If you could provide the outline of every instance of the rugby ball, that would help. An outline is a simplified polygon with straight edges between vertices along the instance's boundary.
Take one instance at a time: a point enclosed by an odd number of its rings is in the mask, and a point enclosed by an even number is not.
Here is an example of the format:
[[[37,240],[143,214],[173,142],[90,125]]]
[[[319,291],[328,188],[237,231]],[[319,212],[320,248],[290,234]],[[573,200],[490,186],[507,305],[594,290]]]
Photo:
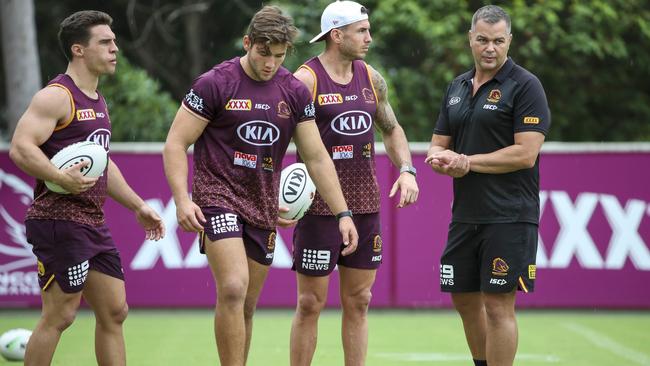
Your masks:
[[[102,175],[106,168],[108,163],[108,156],[103,146],[91,141],[84,141],[71,144],[62,149],[54,155],[50,161],[54,165],[60,170],[66,169],[85,161],[90,161],[90,164],[80,169],[83,176],[94,177],[98,177]],[[68,192],[60,186],[52,182],[46,181],[45,183],[48,189],[57,193],[68,194]]]
[[[0,353],[7,361],[20,361],[24,359],[26,347],[32,332],[26,329],[12,329],[0,335]]]
[[[279,196],[279,206],[288,208],[289,212],[280,212],[279,216],[286,219],[297,220],[303,216],[310,206],[314,198],[316,192],[316,188],[308,173],[304,163],[295,163],[283,169],[281,173]]]

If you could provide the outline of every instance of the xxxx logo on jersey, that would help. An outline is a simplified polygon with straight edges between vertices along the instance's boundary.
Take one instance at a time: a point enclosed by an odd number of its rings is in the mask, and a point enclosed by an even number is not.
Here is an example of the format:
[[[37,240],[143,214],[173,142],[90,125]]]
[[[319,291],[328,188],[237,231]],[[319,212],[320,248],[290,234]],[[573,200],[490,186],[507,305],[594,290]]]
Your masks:
[[[250,99],[232,99],[227,102],[225,109],[227,110],[240,111],[250,111],[252,106],[252,103]]]
[[[339,104],[343,103],[343,99],[341,94],[337,93],[334,93],[330,94],[322,94],[318,95],[318,104],[321,105]]]

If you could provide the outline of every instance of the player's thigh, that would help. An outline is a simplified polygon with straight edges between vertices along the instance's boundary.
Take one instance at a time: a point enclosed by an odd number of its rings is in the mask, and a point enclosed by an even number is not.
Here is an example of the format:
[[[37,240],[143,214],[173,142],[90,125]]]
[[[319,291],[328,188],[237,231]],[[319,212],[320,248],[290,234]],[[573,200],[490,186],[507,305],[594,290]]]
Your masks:
[[[57,282],[52,282],[47,288],[41,292],[42,302],[42,317],[44,318],[50,323],[56,319],[61,320],[66,323],[72,323],[78,308],[79,307],[82,294],[81,292],[68,293],[63,291]]]
[[[446,246],[440,260],[440,282],[441,290],[445,292],[479,292],[480,288],[480,264],[479,257],[481,241],[480,233],[481,231],[481,225],[470,224],[451,222],[449,229],[448,238]]]
[[[248,269],[249,277],[249,282],[247,290],[246,299],[247,306],[254,307],[256,304],[268,274],[270,266],[261,264],[251,258],[247,258]]]
[[[484,237],[482,256],[481,291],[489,293],[508,293],[517,288],[522,291],[529,292],[533,290],[535,275],[535,265],[537,242],[537,225],[526,223],[505,223],[487,225],[483,233]]]
[[[125,285],[123,279],[95,270],[90,270],[83,292],[83,297],[93,310],[96,316],[99,320],[124,319],[128,310],[126,299]]]
[[[341,298],[350,297],[370,297],[371,290],[376,278],[376,270],[372,269],[364,269],[350,268],[340,265],[339,264],[340,290]]]
[[[248,286],[248,263],[243,241],[241,238],[233,237],[212,241],[206,238],[204,240],[205,253],[218,289],[223,285],[234,285],[234,282],[242,282],[243,285]]]

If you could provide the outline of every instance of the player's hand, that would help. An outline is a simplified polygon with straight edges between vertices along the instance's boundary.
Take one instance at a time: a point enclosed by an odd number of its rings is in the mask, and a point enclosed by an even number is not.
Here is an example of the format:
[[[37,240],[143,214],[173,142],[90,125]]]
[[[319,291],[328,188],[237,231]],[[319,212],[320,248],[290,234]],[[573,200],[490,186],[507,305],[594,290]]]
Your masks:
[[[58,179],[54,182],[70,193],[77,194],[87,191],[95,185],[99,178],[100,177],[86,177],[81,173],[81,169],[89,165],[91,161],[87,160],[73,166],[60,171]]]
[[[470,165],[469,158],[463,154],[458,154],[447,166],[447,174],[455,178],[459,178],[462,177],[468,173],[470,169]]]
[[[282,218],[283,217],[278,216],[277,221],[277,226],[279,226],[283,228],[288,228],[294,226],[295,226],[298,221],[299,220],[294,220]],[[279,206],[279,212],[288,212],[289,208],[281,206],[280,208]]]
[[[144,204],[137,209],[135,213],[138,223],[144,228],[146,236],[146,240],[154,240],[156,241],[164,237],[165,233],[165,228],[163,220],[160,217],[151,207],[146,204]]]
[[[388,197],[392,198],[395,195],[398,189],[400,190],[400,200],[397,207],[400,208],[407,206],[417,201],[419,193],[419,189],[416,181],[415,176],[407,172],[403,172],[405,173],[401,173],[399,177],[393,185]]]
[[[358,243],[358,234],[355,226],[353,221],[351,217],[344,217],[339,220],[339,230],[342,236],[342,242],[345,247],[341,253],[344,257],[356,251]]]
[[[192,201],[188,197],[181,202],[176,204],[176,213],[178,222],[182,229],[187,232],[199,232],[203,231],[203,224],[206,220],[200,208]]]

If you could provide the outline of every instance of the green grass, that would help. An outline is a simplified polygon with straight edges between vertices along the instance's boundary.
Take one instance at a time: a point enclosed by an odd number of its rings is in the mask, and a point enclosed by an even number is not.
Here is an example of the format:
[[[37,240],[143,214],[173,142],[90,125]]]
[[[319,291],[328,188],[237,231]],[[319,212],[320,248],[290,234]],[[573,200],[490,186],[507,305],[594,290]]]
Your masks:
[[[518,316],[520,336],[517,365],[536,366],[587,366],[650,365],[650,312],[564,311],[520,311]],[[369,319],[370,334],[367,364],[371,366],[472,365],[458,316],[453,311],[394,311],[372,310]],[[132,310],[125,325],[128,360],[129,365],[183,366],[206,365],[219,365],[212,330],[212,312],[208,310]],[[289,336],[292,312],[287,310],[260,310],[256,315],[254,337],[248,365],[279,366],[288,365],[289,349]],[[91,312],[81,311],[72,327],[64,333],[55,355],[53,365],[96,365],[93,350],[94,321]],[[321,316],[318,345],[312,366],[332,366],[343,365],[340,337],[340,312],[331,310]],[[39,316],[38,311],[0,310],[0,331],[18,327],[33,328]],[[0,361],[0,365],[17,365],[21,363]]]

